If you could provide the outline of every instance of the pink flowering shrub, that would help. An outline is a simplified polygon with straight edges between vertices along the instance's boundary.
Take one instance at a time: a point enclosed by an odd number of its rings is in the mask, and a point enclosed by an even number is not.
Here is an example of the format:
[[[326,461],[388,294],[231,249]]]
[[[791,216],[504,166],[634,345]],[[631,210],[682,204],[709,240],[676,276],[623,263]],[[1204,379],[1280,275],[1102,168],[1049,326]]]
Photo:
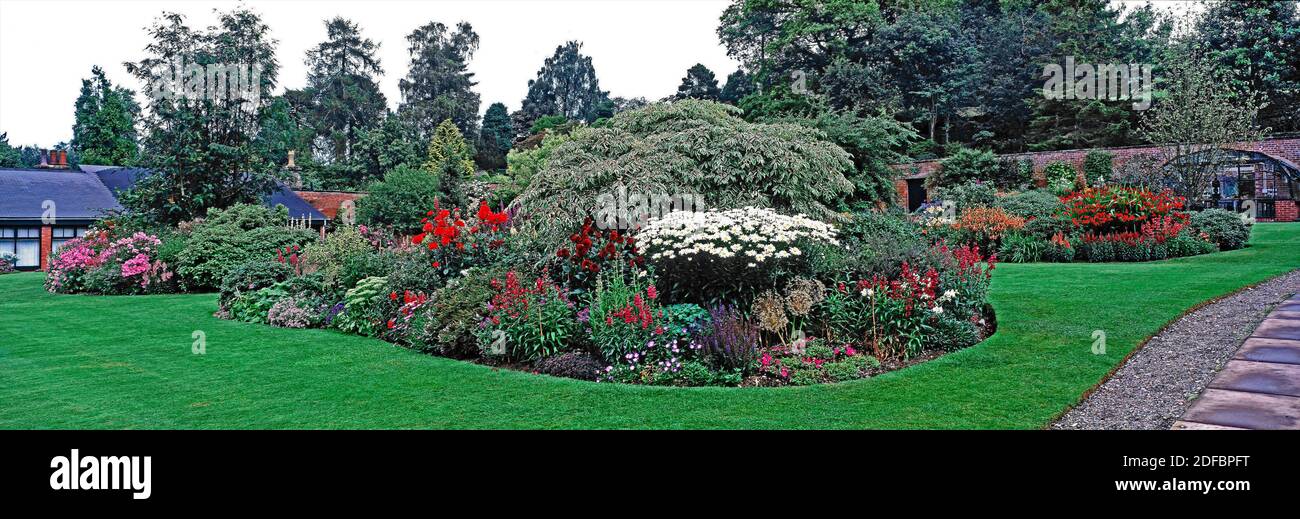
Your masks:
[[[91,230],[85,237],[68,241],[51,259],[50,270],[45,284],[48,291],[62,293],[91,293],[114,294],[149,293],[162,291],[175,276],[166,263],[158,259],[158,249],[162,242],[155,236],[140,232],[114,240],[106,230]]]

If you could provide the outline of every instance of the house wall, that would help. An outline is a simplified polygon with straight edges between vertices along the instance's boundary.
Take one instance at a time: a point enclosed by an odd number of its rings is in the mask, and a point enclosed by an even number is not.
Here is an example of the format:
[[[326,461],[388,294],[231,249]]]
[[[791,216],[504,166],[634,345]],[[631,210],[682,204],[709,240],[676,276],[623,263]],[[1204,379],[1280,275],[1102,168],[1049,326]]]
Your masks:
[[[330,191],[293,191],[297,195],[322,213],[332,221],[341,221],[337,217],[345,201],[354,203],[367,194],[365,193]]]

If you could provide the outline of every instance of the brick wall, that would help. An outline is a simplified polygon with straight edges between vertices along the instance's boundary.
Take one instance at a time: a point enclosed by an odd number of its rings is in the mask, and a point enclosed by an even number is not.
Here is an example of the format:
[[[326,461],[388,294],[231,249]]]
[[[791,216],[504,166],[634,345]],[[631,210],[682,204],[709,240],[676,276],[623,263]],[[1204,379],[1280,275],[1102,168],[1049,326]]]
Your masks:
[[[1275,202],[1275,221],[1280,222],[1292,222],[1300,220],[1300,211],[1298,211],[1296,200],[1279,200]]]
[[[52,251],[52,227],[48,225],[41,226],[40,237],[40,245],[39,249],[40,257],[39,262],[41,271],[49,271],[49,257]]]
[[[293,191],[297,195],[322,213],[332,221],[336,220],[341,208],[345,202],[350,202],[355,203],[356,200],[365,196],[365,193],[351,192],[325,191]]]

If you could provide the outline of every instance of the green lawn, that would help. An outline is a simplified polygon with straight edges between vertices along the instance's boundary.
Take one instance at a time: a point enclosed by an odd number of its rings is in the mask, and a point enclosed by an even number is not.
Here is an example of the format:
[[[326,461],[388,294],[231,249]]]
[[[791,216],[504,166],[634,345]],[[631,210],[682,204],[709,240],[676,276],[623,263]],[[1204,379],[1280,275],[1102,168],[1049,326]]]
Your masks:
[[[979,345],[918,366],[863,381],[829,386],[773,389],[655,388],[589,383],[500,370],[418,354],[379,341],[318,330],[295,331],[214,319],[214,295],[107,297],[50,295],[42,291],[40,274],[0,275],[0,428],[1038,428],[1076,402],[1140,342],[1196,304],[1300,267],[1300,224],[1258,225],[1249,250],[1145,264],[1039,264],[998,266],[992,294],[1000,322],[999,333]],[[1109,351],[1101,357],[1090,352],[1093,330],[1106,331]],[[206,333],[206,355],[191,354],[194,331]]]

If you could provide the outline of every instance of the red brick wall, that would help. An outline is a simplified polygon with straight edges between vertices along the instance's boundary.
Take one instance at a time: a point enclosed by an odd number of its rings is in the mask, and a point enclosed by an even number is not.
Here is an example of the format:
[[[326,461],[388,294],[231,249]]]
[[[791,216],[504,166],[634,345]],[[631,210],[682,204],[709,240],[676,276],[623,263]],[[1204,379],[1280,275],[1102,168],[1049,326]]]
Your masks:
[[[1300,214],[1298,214],[1297,204],[1295,200],[1279,200],[1275,202],[1275,221],[1280,222],[1292,222],[1300,220]]]
[[[48,271],[49,267],[49,257],[52,251],[52,227],[48,225],[41,226],[40,237],[40,257],[39,261],[40,265],[40,270],[44,271]]]
[[[345,201],[355,201],[360,198],[365,196],[365,193],[349,192],[315,191],[293,191],[300,197],[333,221],[338,214],[341,206]]]

